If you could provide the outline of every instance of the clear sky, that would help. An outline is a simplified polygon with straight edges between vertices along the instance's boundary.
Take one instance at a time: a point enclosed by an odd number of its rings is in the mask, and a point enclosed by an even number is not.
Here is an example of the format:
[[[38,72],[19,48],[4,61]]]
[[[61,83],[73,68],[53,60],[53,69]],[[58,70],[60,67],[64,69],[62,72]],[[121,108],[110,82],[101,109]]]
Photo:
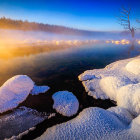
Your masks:
[[[103,31],[122,30],[123,28],[118,24],[116,19],[115,16],[119,15],[119,10],[122,6],[127,7],[131,7],[132,9],[132,17],[133,22],[136,18],[140,18],[140,0],[0,0],[0,17],[4,16],[9,18],[26,20],[57,25],[62,25],[75,28],[82,29],[99,31]]]

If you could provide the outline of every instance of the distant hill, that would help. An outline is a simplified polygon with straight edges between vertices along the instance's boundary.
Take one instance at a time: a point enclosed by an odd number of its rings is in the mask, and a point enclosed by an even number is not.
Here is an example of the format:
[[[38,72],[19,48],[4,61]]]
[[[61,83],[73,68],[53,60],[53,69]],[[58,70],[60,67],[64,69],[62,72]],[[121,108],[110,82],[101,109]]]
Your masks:
[[[46,24],[33,22],[30,22],[26,20],[25,21],[19,20],[14,20],[9,18],[3,17],[1,18],[0,19],[0,29],[9,29],[14,30],[31,31],[41,31],[46,32],[59,34],[72,35],[76,35],[92,37],[104,37],[108,38],[112,37],[112,38],[129,36],[129,32],[128,31],[118,32],[107,32],[95,31],[81,30],[68,27],[61,26],[55,25]],[[136,34],[137,37],[139,35],[140,37],[140,33],[138,33],[138,35]]]
[[[111,34],[108,32],[109,33],[105,32],[94,31],[82,30],[76,29],[68,27],[60,26],[56,25],[44,24],[42,23],[30,22],[26,20],[25,21],[19,20],[14,20],[9,18],[3,17],[1,18],[0,19],[0,29],[11,29],[27,31],[42,31],[46,32],[62,34],[73,35],[82,35],[87,36],[102,35]]]
[[[78,35],[85,34],[83,35],[89,34],[87,35],[92,34],[94,33],[91,31],[80,30],[67,27],[55,25],[43,24],[44,23],[28,22],[27,20],[25,21],[19,20],[15,20],[8,18],[3,17],[1,18],[0,19],[0,29],[13,29],[27,31],[41,31],[54,33],[65,34],[73,34],[77,35],[80,34]]]

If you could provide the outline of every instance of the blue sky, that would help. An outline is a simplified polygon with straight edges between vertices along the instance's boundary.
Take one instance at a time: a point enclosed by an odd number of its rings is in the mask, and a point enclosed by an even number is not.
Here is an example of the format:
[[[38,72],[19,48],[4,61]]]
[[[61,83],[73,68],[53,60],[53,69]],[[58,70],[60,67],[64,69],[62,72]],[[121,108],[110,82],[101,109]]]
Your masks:
[[[130,7],[132,8],[132,20],[133,22],[136,18],[140,18],[140,0],[0,0],[0,14],[1,18],[3,16],[15,19],[21,19],[25,20],[38,22],[51,24],[58,25],[62,25],[70,27],[89,30],[102,31],[109,31],[122,30],[123,28],[118,24],[116,19],[115,16],[119,15],[119,8],[121,8],[121,6]]]

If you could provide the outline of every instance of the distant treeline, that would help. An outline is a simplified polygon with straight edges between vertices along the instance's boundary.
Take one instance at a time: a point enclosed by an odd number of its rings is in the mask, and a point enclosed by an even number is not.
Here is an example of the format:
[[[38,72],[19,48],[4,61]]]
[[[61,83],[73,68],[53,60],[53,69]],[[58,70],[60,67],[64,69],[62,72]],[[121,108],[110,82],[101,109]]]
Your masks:
[[[27,31],[41,31],[48,32],[57,33],[72,34],[88,34],[89,36],[89,33],[93,33],[94,32],[81,30],[66,27],[62,26],[52,25],[40,23],[32,22],[28,22],[27,20],[25,21],[19,20],[15,20],[8,18],[3,17],[1,18],[0,19],[0,28],[3,29],[13,29]]]

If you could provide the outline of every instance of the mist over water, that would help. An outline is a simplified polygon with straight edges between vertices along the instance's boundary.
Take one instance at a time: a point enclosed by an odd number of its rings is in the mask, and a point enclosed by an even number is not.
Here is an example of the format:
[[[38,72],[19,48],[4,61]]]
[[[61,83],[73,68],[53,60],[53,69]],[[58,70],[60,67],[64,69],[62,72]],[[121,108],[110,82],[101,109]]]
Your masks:
[[[73,35],[59,34],[46,32],[36,31],[28,31],[14,30],[0,29],[0,44],[14,44],[35,43],[44,42],[58,40],[56,41],[63,40],[73,40],[71,41],[77,40],[81,41],[86,40],[114,40],[129,39],[129,41],[131,37],[129,33],[113,32],[97,32],[82,34],[81,32],[81,35]],[[138,39],[140,38],[140,34],[136,34],[136,39]]]
[[[1,66],[0,73],[1,77],[0,78],[0,83],[1,85],[7,80],[13,76],[19,74],[24,74],[29,76],[34,79],[35,83],[44,84],[50,83],[50,87],[54,81],[59,81],[59,79],[63,79],[67,81],[74,79],[76,79],[79,74],[88,69],[95,68],[100,68],[105,66],[113,61],[130,57],[135,56],[140,54],[140,41],[139,37],[133,45],[129,40],[130,35],[124,35],[120,33],[107,33],[96,32],[92,35],[70,35],[58,34],[36,31],[30,31],[8,30],[1,30],[0,39],[0,62]],[[67,84],[65,82],[61,85],[64,87],[67,87]],[[56,85],[56,90],[59,86],[59,82]],[[72,78],[71,74],[75,74]]]

